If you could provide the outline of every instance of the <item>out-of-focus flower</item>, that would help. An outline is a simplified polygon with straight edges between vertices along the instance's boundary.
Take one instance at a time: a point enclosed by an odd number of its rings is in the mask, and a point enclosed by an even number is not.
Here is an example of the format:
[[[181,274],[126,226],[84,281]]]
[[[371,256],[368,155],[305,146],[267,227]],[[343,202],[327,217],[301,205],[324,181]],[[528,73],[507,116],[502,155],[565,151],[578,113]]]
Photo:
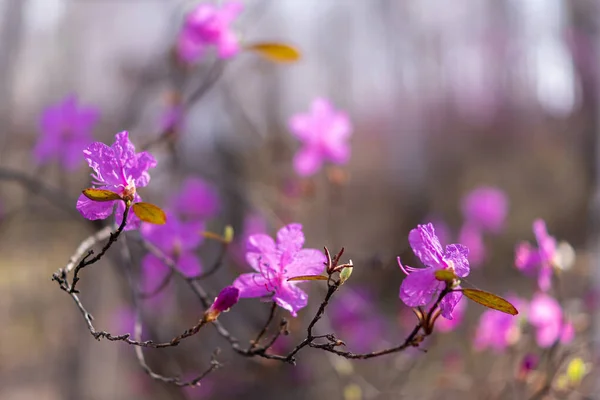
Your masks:
[[[85,160],[94,171],[91,175],[93,179],[92,184],[98,188],[111,191],[130,199],[132,203],[140,202],[141,198],[137,193],[137,188],[146,186],[150,180],[149,169],[155,167],[157,163],[154,157],[147,152],[136,153],[134,145],[130,142],[127,130],[116,134],[114,143],[110,147],[103,143],[99,142],[92,143],[83,151]],[[122,219],[125,208],[124,202],[119,200],[100,202],[91,200],[82,194],[78,199],[76,209],[86,218],[92,220],[105,219],[112,214],[116,202],[117,209],[115,215],[118,222]],[[142,221],[131,211],[128,215],[126,230],[137,229]]]
[[[205,220],[214,216],[220,211],[220,202],[218,194],[214,187],[203,180],[195,177],[190,177],[185,179],[179,192],[170,200],[170,208],[180,216],[185,219],[194,220]]]
[[[508,200],[504,192],[498,188],[492,187],[482,186],[470,192],[463,198],[461,207],[465,220],[475,227],[482,230],[497,233],[503,228],[508,211]]]
[[[474,346],[476,350],[482,350],[490,348],[497,352],[503,352],[509,346],[515,343],[519,340],[521,334],[520,323],[520,318],[505,313],[490,309],[483,312],[476,330],[474,342]],[[523,314],[527,304],[522,299],[509,295],[506,299],[517,308]]]
[[[213,303],[205,313],[205,320],[210,322],[216,320],[221,313],[227,311],[234,305],[238,302],[240,293],[239,289],[233,286],[228,286],[222,289]]]
[[[77,96],[69,96],[61,102],[48,108],[43,112],[40,123],[41,135],[34,149],[34,156],[39,164],[45,164],[53,159],[57,159],[65,170],[72,171],[81,165],[81,151],[92,142],[92,131],[99,117],[99,113],[96,108],[79,106]]]
[[[180,271],[188,277],[198,275],[201,271],[201,265],[197,256],[194,252],[202,242],[203,238],[200,234],[203,228],[202,222],[181,222],[172,212],[168,212],[167,222],[163,225],[143,223],[140,230],[143,238],[147,241],[154,245],[175,262]],[[142,265],[144,272],[148,276],[144,279],[145,285],[144,289],[148,292],[155,290],[162,280],[168,275],[169,271],[168,267],[157,257],[153,254],[148,253],[142,260]]]
[[[539,362],[539,358],[536,354],[528,353],[523,358],[520,365],[517,375],[519,379],[524,380],[529,376],[530,372],[538,368]]]
[[[409,307],[425,306],[435,300],[437,295],[442,291],[446,283],[437,279],[435,275],[438,270],[449,270],[453,272],[460,278],[466,277],[470,273],[469,262],[467,258],[469,250],[466,246],[459,244],[450,244],[443,250],[432,224],[420,225],[409,233],[409,242],[415,254],[427,268],[414,268],[402,265],[399,257],[398,262],[403,272],[407,274],[401,285],[399,297]],[[441,315],[448,319],[453,319],[452,311],[463,295],[460,291],[453,291],[445,296],[440,303]]]
[[[443,317],[437,319],[435,323],[435,327],[436,331],[441,332],[449,332],[454,330],[463,322],[466,311],[467,305],[467,300],[463,296],[457,304],[453,311],[453,319],[447,319]]]
[[[549,347],[559,340],[563,343],[569,343],[574,338],[574,330],[571,323],[565,321],[560,304],[552,297],[544,293],[538,293],[533,296],[530,306],[529,317],[529,321],[536,329],[536,340],[539,346],[543,348]]]
[[[303,142],[303,146],[296,155],[294,159],[294,167],[297,173],[302,176],[309,176],[315,174],[327,160],[335,164],[344,164],[348,162],[350,155],[350,147],[348,143],[348,139],[352,132],[352,127],[346,112],[336,111],[328,100],[321,98],[317,98],[312,103],[310,112],[306,114],[298,114],[292,117],[289,122],[289,128],[296,137]]]
[[[269,235],[257,234],[248,237],[246,260],[257,273],[248,273],[240,275],[234,282],[234,286],[240,289],[240,297],[246,298],[271,296],[276,304],[290,312],[295,317],[298,310],[306,306],[308,299],[307,294],[295,285],[299,282],[295,281],[288,282],[288,279],[299,276],[321,274],[325,268],[326,257],[321,251],[314,249],[302,249],[305,239],[301,224],[289,224],[278,231],[276,243]]]
[[[533,230],[539,248],[535,248],[526,242],[519,243],[516,248],[515,264],[517,268],[527,274],[531,274],[538,270],[538,286],[543,291],[550,290],[553,271],[553,260],[557,252],[557,248],[556,239],[548,234],[545,222],[541,219],[538,219],[533,222]]]
[[[468,222],[466,222],[461,228],[458,241],[469,248],[469,262],[472,267],[479,267],[484,262],[486,255],[486,250],[481,230],[474,225]]]
[[[213,46],[217,47],[218,57],[225,59],[235,56],[239,51],[239,42],[237,37],[230,27],[231,24],[243,10],[243,4],[238,1],[230,1],[219,7],[213,4],[201,3],[188,13],[178,39],[177,50],[179,57],[186,62],[193,62],[203,57],[207,48]]]
[[[380,342],[382,338],[384,330],[384,319],[374,306],[371,293],[364,288],[360,288],[355,290],[347,290],[341,291],[340,295],[331,302],[329,314],[333,326],[337,334],[341,338],[352,348],[359,352],[366,352],[373,349],[373,346]]]
[[[241,234],[237,235],[231,245],[231,253],[239,264],[244,264],[245,260],[246,244],[250,236],[257,234],[268,234],[268,226],[265,218],[258,214],[247,214],[244,220]]]

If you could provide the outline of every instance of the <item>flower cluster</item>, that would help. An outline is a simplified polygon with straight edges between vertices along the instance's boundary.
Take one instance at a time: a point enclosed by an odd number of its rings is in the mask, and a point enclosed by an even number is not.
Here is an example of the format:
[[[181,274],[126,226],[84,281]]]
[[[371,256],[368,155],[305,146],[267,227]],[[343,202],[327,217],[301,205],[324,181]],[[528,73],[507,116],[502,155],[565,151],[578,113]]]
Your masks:
[[[251,235],[247,241],[246,261],[257,272],[241,274],[232,285],[239,289],[241,298],[267,297],[272,299],[276,304],[296,316],[298,311],[307,305],[308,295],[297,286],[298,281],[288,281],[289,278],[306,275],[314,275],[322,273],[325,268],[326,257],[321,251],[314,249],[303,249],[305,238],[300,224],[290,224],[280,229],[277,234],[276,241],[264,234]]]
[[[140,202],[141,198],[137,192],[138,188],[147,186],[150,181],[149,169],[155,167],[157,163],[154,157],[146,152],[136,153],[134,145],[130,142],[127,130],[116,134],[112,147],[100,142],[91,143],[83,152],[85,159],[94,172],[91,175],[93,179],[92,183],[95,187],[116,193],[123,199],[132,203]],[[124,201],[117,200],[100,202],[92,200],[82,194],[77,201],[76,209],[86,218],[92,220],[105,219],[111,215],[116,204],[116,218],[118,222],[122,219],[125,208]],[[125,229],[129,230],[139,228],[141,222],[135,214],[129,213]]]
[[[526,274],[531,275],[537,272],[539,288],[543,291],[548,291],[551,287],[553,271],[553,261],[557,254],[557,244],[556,239],[548,234],[545,222],[540,219],[533,221],[533,231],[539,247],[535,248],[525,241],[518,244],[516,249],[515,264],[517,268]]]
[[[219,7],[213,4],[204,3],[200,4],[187,14],[182,30],[180,33],[177,44],[177,51],[179,58],[186,62],[192,62],[196,61],[204,56],[207,48],[214,46],[217,48],[219,57],[224,59],[229,58],[237,54],[239,50],[239,42],[237,36],[230,28],[231,24],[243,10],[243,3],[236,1],[230,1]]]

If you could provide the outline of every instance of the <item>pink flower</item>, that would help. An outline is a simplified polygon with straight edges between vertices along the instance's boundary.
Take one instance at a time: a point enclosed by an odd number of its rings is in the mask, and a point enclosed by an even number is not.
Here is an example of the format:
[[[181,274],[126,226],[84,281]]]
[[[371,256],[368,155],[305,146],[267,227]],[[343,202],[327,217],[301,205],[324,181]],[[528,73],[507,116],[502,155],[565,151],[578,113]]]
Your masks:
[[[220,8],[213,4],[204,3],[200,4],[187,14],[183,27],[178,40],[177,47],[178,55],[184,61],[189,62],[193,62],[204,56],[206,48],[212,46],[216,46],[218,50],[218,56],[224,59],[229,58],[235,55],[239,52],[239,46],[238,39],[234,32],[230,29],[230,25],[241,12],[243,9],[243,3],[236,1],[231,1],[224,4]]]
[[[147,241],[159,248],[163,253],[175,261],[179,269],[184,275],[189,277],[197,275],[201,272],[202,268],[195,251],[203,240],[201,233],[203,226],[202,222],[182,222],[171,212],[167,212],[167,222],[163,225],[144,223],[140,229],[142,237]],[[144,274],[143,284],[145,292],[151,292],[156,289],[169,273],[169,269],[159,258],[152,254],[147,254],[142,261],[142,266]]]
[[[292,117],[289,122],[289,128],[296,137],[304,143],[303,147],[296,155],[294,161],[294,167],[297,173],[302,176],[308,176],[316,173],[325,161],[329,161],[335,164],[344,164],[348,162],[350,155],[350,147],[347,141],[352,132],[352,127],[348,117],[344,112],[334,110],[330,102],[322,98],[318,98],[313,101],[310,112],[306,114],[298,114]]]
[[[537,240],[538,248],[533,248],[528,242],[522,242],[517,245],[516,252],[515,263],[516,267],[525,273],[530,274],[537,270],[538,272],[538,285],[542,291],[550,290],[553,271],[553,267],[552,262],[557,250],[556,240],[548,234],[545,222],[541,219],[536,219],[533,224],[533,231]]]
[[[530,307],[529,321],[536,329],[536,340],[539,346],[543,348],[549,347],[559,340],[563,343],[568,343],[573,339],[574,333],[573,327],[571,323],[565,321],[563,317],[563,313],[559,303],[555,299],[544,293],[536,293],[532,299]]]
[[[463,322],[466,311],[467,305],[467,301],[463,296],[455,307],[453,311],[453,318],[449,319],[442,317],[437,319],[435,323],[435,329],[440,332],[449,332],[454,330]]]
[[[240,298],[247,298],[271,296],[275,303],[289,312],[295,317],[298,310],[306,306],[308,299],[307,294],[296,286],[298,282],[294,281],[288,282],[289,278],[305,275],[314,275],[322,273],[325,267],[326,258],[321,251],[314,249],[302,249],[305,239],[301,224],[289,224],[278,231],[276,243],[269,235],[257,234],[248,237],[246,260],[256,272],[243,274],[236,279],[233,285],[240,290]]]
[[[141,198],[137,193],[137,188],[146,186],[150,180],[149,169],[155,167],[157,163],[153,156],[146,152],[135,153],[135,147],[129,140],[127,130],[116,134],[114,144],[110,147],[103,143],[99,142],[92,143],[83,151],[85,160],[94,171],[91,175],[93,179],[92,184],[98,188],[112,191],[124,196],[134,197],[132,203],[140,202]],[[105,219],[112,214],[116,202],[117,207],[116,214],[117,222],[121,221],[125,207],[123,201],[118,200],[106,202],[97,202],[89,199],[82,194],[78,199],[76,209],[86,218],[92,220]],[[134,213],[130,211],[125,230],[137,229],[141,222]]]
[[[481,186],[467,194],[463,199],[461,208],[465,219],[471,225],[483,231],[489,231],[497,233],[503,228],[508,211],[508,199],[503,191],[494,187]]]
[[[173,197],[170,202],[170,208],[174,210],[177,214],[184,218],[194,220],[205,220],[214,216],[220,211],[220,202],[218,194],[215,188],[200,178],[192,177],[184,179],[180,192]]]
[[[399,297],[409,307],[425,306],[436,300],[436,297],[445,286],[445,282],[436,279],[435,274],[437,270],[452,270],[460,278],[466,277],[470,271],[468,257],[469,248],[460,244],[449,244],[444,251],[436,235],[432,223],[424,225],[420,225],[409,233],[409,242],[415,254],[426,267],[420,269],[402,265],[399,256],[398,261],[401,270],[408,275],[401,284]],[[441,315],[448,319],[453,319],[452,311],[461,298],[463,293],[454,291],[444,297],[440,303]]]
[[[47,163],[52,159],[57,159],[65,170],[73,171],[81,164],[81,151],[92,142],[92,130],[100,116],[97,109],[89,107],[82,107],[78,105],[77,97],[73,95],[66,98],[61,102],[46,109],[42,114],[40,126],[42,134],[34,150],[34,154],[38,163],[42,165]]]
[[[502,352],[509,346],[517,342],[520,337],[521,332],[519,322],[519,318],[512,315],[489,309],[482,313],[475,335],[474,346],[476,350],[483,350],[489,347],[498,353]],[[525,302],[521,299],[509,294],[506,299],[523,313],[526,306]]]

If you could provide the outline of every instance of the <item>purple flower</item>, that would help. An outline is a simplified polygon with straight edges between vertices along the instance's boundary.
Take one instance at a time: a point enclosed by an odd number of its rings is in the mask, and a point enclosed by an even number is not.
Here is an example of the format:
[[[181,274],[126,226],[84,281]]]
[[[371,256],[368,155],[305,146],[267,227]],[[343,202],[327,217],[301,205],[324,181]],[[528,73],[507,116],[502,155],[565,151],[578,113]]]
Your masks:
[[[453,319],[448,319],[443,317],[436,320],[435,325],[435,329],[440,332],[449,332],[454,330],[463,322],[466,311],[467,305],[467,301],[463,296],[457,304],[453,311]]]
[[[170,208],[174,210],[177,214],[186,219],[197,220],[204,220],[214,216],[219,212],[220,207],[218,194],[212,186],[200,178],[192,177],[184,179],[180,192],[173,197],[170,202]]]
[[[239,52],[239,46],[238,39],[234,32],[230,29],[230,25],[241,12],[243,9],[243,3],[236,1],[231,1],[224,4],[220,8],[213,4],[204,3],[200,4],[187,14],[183,27],[178,39],[177,47],[178,55],[183,61],[190,62],[196,61],[204,55],[207,48],[211,46],[216,46],[218,50],[218,56],[224,59],[229,58],[235,55]]]
[[[536,293],[532,299],[530,306],[529,321],[536,329],[536,340],[539,346],[543,348],[549,347],[559,340],[563,343],[568,343],[573,339],[574,333],[572,324],[564,320],[561,306],[555,299],[544,293]]]
[[[352,126],[346,113],[335,110],[329,101],[318,97],[312,103],[310,112],[306,114],[298,114],[292,117],[289,122],[289,127],[292,132],[304,145],[295,156],[294,167],[297,173],[302,176],[308,176],[316,173],[325,161],[329,161],[335,164],[344,164],[348,162],[350,155],[350,147],[347,141],[352,132]]]
[[[228,311],[230,308],[238,302],[240,295],[240,290],[233,286],[228,286],[221,290],[217,297],[205,314],[205,320],[209,321],[213,321],[217,319],[220,313]]]
[[[490,309],[483,312],[480,319],[475,335],[474,346],[476,350],[483,350],[489,347],[498,353],[502,352],[509,346],[515,343],[519,340],[521,332],[519,321],[520,319],[509,314]],[[525,309],[526,305],[522,299],[509,295],[506,299],[523,313]]]
[[[116,134],[114,144],[110,147],[103,143],[99,142],[92,143],[83,151],[84,157],[94,172],[91,175],[93,179],[92,183],[95,187],[115,192],[124,197],[132,197],[132,203],[140,202],[141,198],[137,193],[137,188],[146,186],[150,180],[149,169],[155,167],[157,163],[153,156],[146,152],[136,153],[134,145],[130,142],[127,130]],[[112,214],[116,202],[117,207],[116,214],[117,221],[121,221],[125,207],[124,202],[119,200],[104,202],[97,202],[89,199],[82,194],[78,199],[76,209],[86,218],[92,220],[105,219]],[[130,211],[125,231],[138,228],[141,222],[134,213]]]
[[[33,151],[38,164],[46,164],[52,159],[57,159],[65,169],[71,171],[76,169],[81,164],[81,151],[92,142],[92,130],[99,117],[99,113],[96,108],[78,106],[77,96],[69,96],[61,102],[44,110],[41,119],[40,126],[42,135]]]
[[[465,196],[462,201],[462,210],[465,220],[475,227],[484,231],[489,231],[497,233],[503,228],[508,211],[508,200],[504,192],[498,188],[483,186],[472,191]]]
[[[516,249],[515,264],[517,268],[527,274],[531,274],[537,270],[538,272],[538,286],[543,291],[550,290],[553,271],[553,260],[556,254],[557,248],[556,240],[548,234],[545,222],[541,219],[536,219],[533,224],[533,231],[537,241],[538,248],[534,248],[528,242],[522,242],[518,244]]]
[[[351,348],[355,349],[359,352],[364,352],[368,351],[381,340],[384,330],[384,321],[382,317],[378,312],[373,302],[371,293],[364,288],[360,288],[355,291],[345,291],[332,301],[329,314],[334,328],[341,338],[346,341]]]
[[[189,277],[197,275],[201,272],[201,265],[195,251],[201,243],[203,239],[201,232],[203,228],[202,222],[182,222],[171,212],[167,212],[167,222],[163,225],[144,223],[140,230],[143,238],[154,245],[170,258],[175,261],[179,269],[184,275]],[[147,254],[142,261],[142,266],[145,277],[143,286],[146,292],[152,292],[164,280],[169,273],[169,269],[159,258],[152,254]]]
[[[287,282],[289,278],[305,275],[314,275],[322,273],[325,267],[324,263],[326,259],[323,253],[315,249],[302,249],[305,239],[301,224],[291,224],[279,229],[276,242],[270,237],[264,234],[256,234],[249,237],[247,243],[246,260],[256,272],[243,274],[236,279],[233,285],[240,289],[240,298],[246,298],[272,296],[276,304],[288,311],[295,317],[300,309],[306,306],[308,299],[307,294],[296,286],[298,281]]]
[[[399,256],[398,261],[401,270],[408,275],[401,284],[399,297],[409,307],[425,306],[436,300],[436,296],[442,291],[447,283],[437,280],[435,276],[436,271],[450,269],[460,278],[466,277],[470,271],[468,257],[469,248],[460,244],[447,245],[444,252],[432,224],[420,225],[409,233],[409,242],[415,254],[426,267],[421,269],[402,265]],[[441,315],[448,319],[453,319],[452,311],[463,295],[457,290],[445,296],[440,303]]]

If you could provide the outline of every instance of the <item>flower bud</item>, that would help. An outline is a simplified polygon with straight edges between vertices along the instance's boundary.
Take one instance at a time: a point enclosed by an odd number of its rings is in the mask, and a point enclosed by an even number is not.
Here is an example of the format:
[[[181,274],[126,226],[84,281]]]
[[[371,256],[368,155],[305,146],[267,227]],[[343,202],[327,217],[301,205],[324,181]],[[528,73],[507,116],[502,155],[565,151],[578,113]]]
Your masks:
[[[207,322],[211,322],[217,319],[220,313],[228,311],[230,308],[238,302],[240,293],[239,289],[233,286],[228,286],[221,290],[221,291],[209,309],[205,312],[204,318]]]

